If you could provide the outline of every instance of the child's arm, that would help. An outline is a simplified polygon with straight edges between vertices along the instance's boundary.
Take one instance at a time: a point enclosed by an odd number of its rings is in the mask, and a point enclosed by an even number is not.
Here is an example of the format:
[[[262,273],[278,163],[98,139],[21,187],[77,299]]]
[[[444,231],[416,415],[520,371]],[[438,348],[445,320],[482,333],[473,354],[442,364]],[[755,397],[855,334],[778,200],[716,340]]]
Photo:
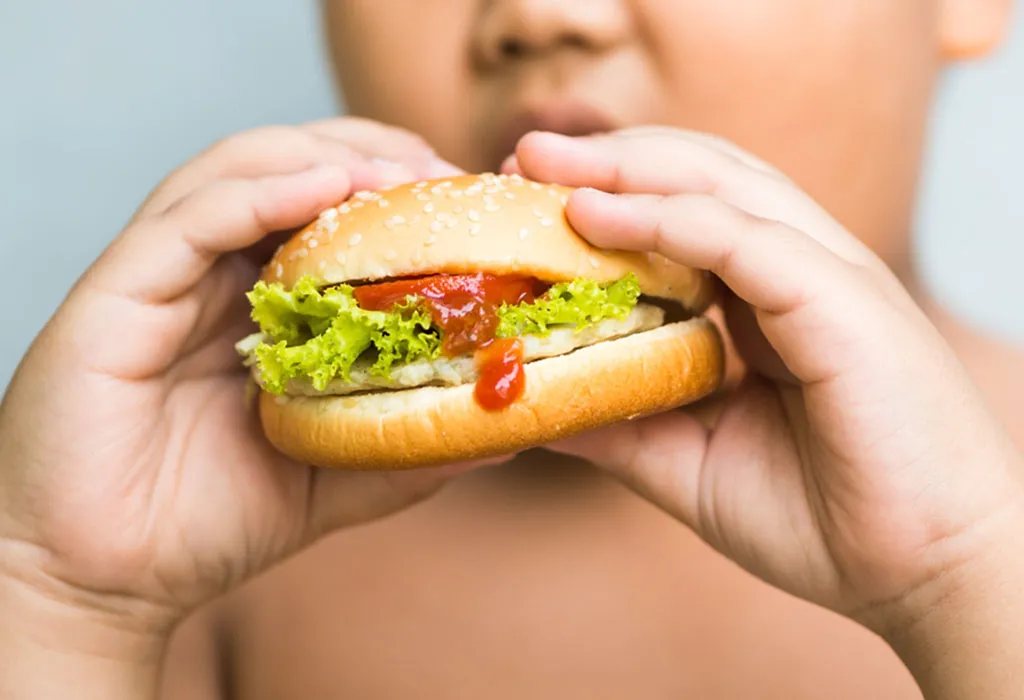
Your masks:
[[[419,141],[402,132],[359,120],[337,120],[301,127],[264,129],[225,140],[170,176],[143,205],[130,224],[80,280],[24,358],[0,406],[0,698],[139,699],[156,696],[159,669],[171,628],[189,611],[336,528],[378,517],[425,497],[443,482],[443,472],[397,475],[324,472],[290,462],[270,447],[244,400],[247,377],[232,346],[250,326],[244,293],[258,277],[258,260],[274,242],[269,233],[297,228],[356,189],[455,172]]]
[[[732,395],[714,427],[708,430],[692,417],[677,412],[626,424],[556,446],[603,465],[697,531],[709,543],[769,583],[851,617],[884,636],[901,655],[931,699],[1020,697],[1024,679],[1024,460],[988,410],[949,347],[882,262],[788,180],[735,147],[707,137],[666,129],[636,129],[611,135],[575,139],[548,134],[527,135],[508,167],[533,178],[595,188],[574,193],[566,212],[576,228],[597,246],[659,252],[681,263],[714,271],[732,291],[725,302],[729,327],[752,372]]]

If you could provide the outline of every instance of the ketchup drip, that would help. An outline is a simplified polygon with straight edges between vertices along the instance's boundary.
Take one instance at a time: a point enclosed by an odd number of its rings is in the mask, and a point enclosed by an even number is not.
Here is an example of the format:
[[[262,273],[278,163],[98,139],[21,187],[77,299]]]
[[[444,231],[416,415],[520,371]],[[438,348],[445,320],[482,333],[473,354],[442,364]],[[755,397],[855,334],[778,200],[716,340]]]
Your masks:
[[[525,376],[523,362],[522,342],[518,338],[497,339],[477,352],[476,359],[479,373],[479,377],[475,387],[474,396],[478,404],[486,410],[500,410],[515,401],[525,391]]]
[[[498,276],[479,273],[466,275],[438,275],[356,287],[354,293],[357,303],[366,310],[388,311],[411,296],[419,297],[422,307],[429,312],[433,321],[443,332],[442,351],[449,358],[475,352],[479,376],[475,390],[475,399],[484,410],[500,410],[515,401],[525,389],[521,342],[515,339],[495,339],[499,321],[497,310],[503,304],[515,305],[533,302],[547,287],[534,278],[514,276]]]

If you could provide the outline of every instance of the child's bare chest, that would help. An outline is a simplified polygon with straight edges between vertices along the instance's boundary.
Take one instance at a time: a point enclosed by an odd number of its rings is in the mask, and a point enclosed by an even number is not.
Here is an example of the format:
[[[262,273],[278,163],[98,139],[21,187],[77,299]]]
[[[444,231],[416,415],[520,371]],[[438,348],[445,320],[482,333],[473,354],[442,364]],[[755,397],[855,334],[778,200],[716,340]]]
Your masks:
[[[422,698],[597,700],[604,698],[805,698],[902,700],[920,697],[907,674],[889,650],[865,632],[764,587],[708,551],[685,530],[619,488],[592,480],[557,484],[557,495],[520,484],[500,494],[459,487],[413,513],[335,538],[250,586],[233,603],[238,622],[233,646],[238,697],[251,700],[291,697],[375,700]]]

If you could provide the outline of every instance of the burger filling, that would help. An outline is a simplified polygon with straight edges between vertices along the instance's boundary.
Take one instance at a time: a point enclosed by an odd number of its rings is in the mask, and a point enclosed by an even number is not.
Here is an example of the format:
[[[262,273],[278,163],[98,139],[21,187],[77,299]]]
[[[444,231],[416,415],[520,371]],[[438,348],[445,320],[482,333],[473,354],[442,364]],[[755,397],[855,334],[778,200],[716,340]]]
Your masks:
[[[237,344],[262,388],[271,393],[299,395],[343,395],[357,392],[476,382],[476,398],[484,408],[497,409],[509,404],[524,390],[523,363],[569,353],[578,348],[661,326],[665,318],[661,308],[640,303],[640,284],[632,274],[609,284],[581,279],[549,285],[532,278],[482,274],[439,275],[356,286],[346,285],[318,288],[314,280],[305,277],[289,290],[278,284],[257,283],[248,296],[259,331]]]

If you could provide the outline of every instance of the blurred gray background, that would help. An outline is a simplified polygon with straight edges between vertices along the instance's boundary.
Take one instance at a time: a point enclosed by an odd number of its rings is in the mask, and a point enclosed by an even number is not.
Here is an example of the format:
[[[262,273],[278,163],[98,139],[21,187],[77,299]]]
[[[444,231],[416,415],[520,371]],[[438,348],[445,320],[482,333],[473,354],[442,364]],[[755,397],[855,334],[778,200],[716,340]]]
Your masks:
[[[322,56],[315,0],[180,0],[164,3],[129,0],[49,0],[45,2],[0,0],[0,255],[4,272],[0,277],[0,391],[5,386],[21,355],[78,275],[118,231],[142,198],[169,170],[217,138],[259,124],[308,120],[336,113],[339,109]],[[1024,13],[1018,13],[1015,32],[1006,48],[990,62],[958,68],[949,74],[938,111],[922,200],[918,238],[923,269],[939,297],[954,310],[979,325],[1024,342],[1024,284],[1020,270],[1024,251],[1024,189],[1019,169],[1024,159]]]

